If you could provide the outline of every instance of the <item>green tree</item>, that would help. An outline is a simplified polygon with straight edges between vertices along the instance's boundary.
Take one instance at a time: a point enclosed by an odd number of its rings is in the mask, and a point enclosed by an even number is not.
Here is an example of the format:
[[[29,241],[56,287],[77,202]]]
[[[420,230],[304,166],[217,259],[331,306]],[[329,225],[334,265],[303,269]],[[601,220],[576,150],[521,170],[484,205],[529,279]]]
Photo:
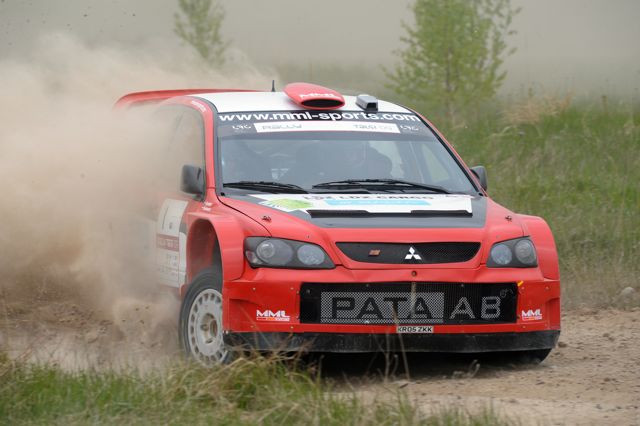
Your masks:
[[[417,0],[412,6],[415,19],[415,27],[403,24],[407,35],[401,39],[406,47],[396,53],[401,60],[394,71],[386,73],[391,80],[390,87],[407,102],[432,114],[444,113],[449,122],[453,121],[457,112],[493,97],[505,78],[506,73],[500,71],[504,56],[513,53],[514,49],[507,51],[505,36],[515,33],[509,29],[513,16],[520,11],[512,8],[509,0]]]
[[[228,45],[223,39],[221,35],[221,27],[225,14],[224,8],[213,0],[178,0],[180,12],[174,15],[174,31],[180,38],[193,47],[204,60],[210,65],[217,67],[223,65],[225,60],[225,51]]]

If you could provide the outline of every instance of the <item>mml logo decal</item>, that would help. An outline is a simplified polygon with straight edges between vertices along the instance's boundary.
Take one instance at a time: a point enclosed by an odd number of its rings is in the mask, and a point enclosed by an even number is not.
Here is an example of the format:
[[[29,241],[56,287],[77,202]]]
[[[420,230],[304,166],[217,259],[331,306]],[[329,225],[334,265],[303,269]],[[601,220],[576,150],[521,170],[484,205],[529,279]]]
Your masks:
[[[290,322],[290,316],[287,315],[285,310],[279,310],[275,312],[269,310],[261,311],[256,309],[256,321],[269,321],[286,322]]]
[[[521,313],[521,317],[522,321],[542,320],[542,316],[540,308],[535,310],[529,309],[528,311],[522,310]]]
[[[408,253],[405,256],[405,260],[422,260],[420,255],[418,254],[413,246],[412,245],[409,249]]]

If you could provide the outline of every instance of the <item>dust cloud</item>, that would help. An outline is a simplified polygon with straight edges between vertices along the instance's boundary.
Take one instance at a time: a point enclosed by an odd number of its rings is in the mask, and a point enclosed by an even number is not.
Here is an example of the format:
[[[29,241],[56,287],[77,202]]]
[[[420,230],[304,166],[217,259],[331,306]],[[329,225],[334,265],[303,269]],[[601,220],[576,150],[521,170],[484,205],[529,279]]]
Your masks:
[[[131,352],[133,347],[115,343],[135,343],[138,348],[176,344],[164,326],[174,327],[177,319],[177,301],[155,286],[151,265],[152,219],[150,201],[156,188],[161,155],[162,128],[147,111],[113,112],[115,99],[130,91],[193,87],[259,87],[267,85],[268,78],[260,76],[248,63],[235,62],[233,73],[213,72],[188,55],[175,52],[161,56],[137,46],[135,53],[111,47],[91,48],[69,35],[57,33],[41,37],[29,60],[0,60],[3,89],[0,105],[0,181],[3,187],[0,202],[0,350],[41,359],[45,354],[72,368],[81,364],[111,363],[110,354]],[[93,343],[101,345],[99,352],[77,353]]]

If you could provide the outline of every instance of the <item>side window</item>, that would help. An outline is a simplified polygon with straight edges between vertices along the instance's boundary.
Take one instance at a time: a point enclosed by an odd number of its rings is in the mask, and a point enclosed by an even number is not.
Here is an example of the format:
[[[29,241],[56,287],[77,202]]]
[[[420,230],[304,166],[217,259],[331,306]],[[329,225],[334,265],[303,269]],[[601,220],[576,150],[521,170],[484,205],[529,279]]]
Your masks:
[[[201,115],[194,110],[188,108],[175,106],[168,106],[159,115],[168,127],[168,143],[165,147],[162,175],[162,185],[168,190],[178,190],[182,166],[188,164],[205,168],[204,145],[204,125]]]
[[[174,158],[179,165],[180,170],[184,164],[188,164],[200,167],[204,169],[204,128],[201,115],[196,112],[191,110],[187,110],[182,115],[171,142],[170,150],[175,156]]]

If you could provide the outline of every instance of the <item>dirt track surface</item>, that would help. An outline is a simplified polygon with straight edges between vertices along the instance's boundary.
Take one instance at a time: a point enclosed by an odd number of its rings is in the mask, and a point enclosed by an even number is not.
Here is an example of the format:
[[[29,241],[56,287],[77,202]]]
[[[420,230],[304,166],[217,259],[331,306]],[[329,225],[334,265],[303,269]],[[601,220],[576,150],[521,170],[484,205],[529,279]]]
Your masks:
[[[382,380],[358,379],[352,374],[346,379],[356,391],[372,398],[382,398],[386,392],[402,388],[426,413],[454,405],[477,412],[490,407],[498,414],[525,425],[561,425],[565,424],[590,425],[614,424],[618,426],[629,425],[640,425],[640,308],[630,311],[572,311],[564,314],[560,344],[542,364],[522,366],[509,365],[486,362],[476,367],[472,356],[412,355],[407,358],[410,374],[408,378],[399,367],[395,372],[396,379]],[[332,374],[337,370],[338,359],[330,359],[327,366]],[[366,370],[376,369],[375,365],[359,363]]]
[[[0,352],[4,351],[13,358],[27,361],[53,363],[67,370],[94,368],[134,368],[143,371],[152,367],[165,365],[178,357],[180,353],[177,343],[177,321],[178,301],[172,297],[157,297],[150,295],[144,298],[123,297],[111,302],[107,309],[101,306],[105,303],[97,303],[91,291],[83,292],[72,286],[54,285],[34,285],[30,283],[22,288],[0,289]]]
[[[414,354],[408,357],[409,375],[403,368],[404,362],[401,356],[387,364],[382,357],[333,355],[324,357],[322,368],[326,377],[337,382],[339,390],[355,391],[367,398],[387,398],[388,393],[400,389],[427,412],[454,405],[476,412],[491,407],[496,412],[522,424],[640,425],[640,307],[629,311],[608,310],[600,311],[569,311],[564,314],[559,347],[540,365],[516,366],[503,363],[483,362],[476,366],[473,357]],[[122,300],[109,312],[82,310],[82,301],[69,299],[64,293],[34,295],[29,305],[15,299],[15,293],[0,292],[0,351],[8,352],[14,358],[56,363],[64,368],[106,367],[127,365],[142,369],[171,362],[179,357],[173,315],[158,315],[159,310],[172,312],[177,306],[164,303],[144,303],[134,300]]]

